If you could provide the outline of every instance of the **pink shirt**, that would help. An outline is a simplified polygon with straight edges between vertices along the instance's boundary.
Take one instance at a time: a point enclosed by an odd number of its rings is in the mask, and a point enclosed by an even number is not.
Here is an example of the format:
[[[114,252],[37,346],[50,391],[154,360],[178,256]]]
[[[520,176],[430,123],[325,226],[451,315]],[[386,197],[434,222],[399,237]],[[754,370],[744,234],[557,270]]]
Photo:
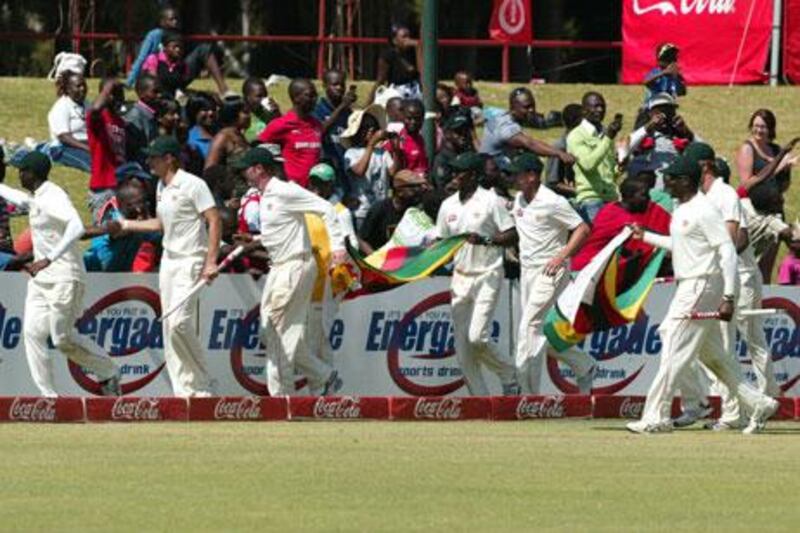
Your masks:
[[[322,140],[322,124],[318,120],[311,116],[301,119],[293,109],[281,117],[272,120],[258,136],[259,142],[272,143],[280,145],[284,163],[284,170],[287,178],[297,183],[303,187],[307,187],[310,169],[319,162],[321,156]]]
[[[779,268],[778,279],[778,283],[782,285],[800,285],[800,258],[797,257],[790,253],[782,262]]]

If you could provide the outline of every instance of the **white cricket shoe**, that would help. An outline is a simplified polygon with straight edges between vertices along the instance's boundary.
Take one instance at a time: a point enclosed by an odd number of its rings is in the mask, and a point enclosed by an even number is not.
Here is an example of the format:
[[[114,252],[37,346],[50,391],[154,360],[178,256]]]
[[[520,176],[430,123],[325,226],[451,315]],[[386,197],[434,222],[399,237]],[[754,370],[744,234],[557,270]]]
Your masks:
[[[671,420],[655,424],[646,422],[642,420],[626,423],[627,430],[633,433],[641,434],[662,433],[671,432],[673,428]]]
[[[674,419],[673,420],[673,426],[676,428],[681,428],[688,427],[696,423],[700,419],[709,417],[714,412],[710,404],[704,404],[706,405],[701,405],[696,408],[692,408],[684,410],[681,415]]]
[[[741,422],[735,421],[712,420],[704,424],[703,428],[711,431],[720,432],[738,430],[742,430],[743,426]]]
[[[576,378],[576,382],[579,390],[579,394],[584,395],[590,395],[592,391],[594,377],[597,367],[596,365],[593,365],[588,371],[587,373],[583,375]]]
[[[768,401],[756,408],[751,416],[748,426],[743,430],[743,434],[755,434],[760,433],[765,429],[767,421],[770,418],[778,411],[779,406],[779,402],[769,397]]]

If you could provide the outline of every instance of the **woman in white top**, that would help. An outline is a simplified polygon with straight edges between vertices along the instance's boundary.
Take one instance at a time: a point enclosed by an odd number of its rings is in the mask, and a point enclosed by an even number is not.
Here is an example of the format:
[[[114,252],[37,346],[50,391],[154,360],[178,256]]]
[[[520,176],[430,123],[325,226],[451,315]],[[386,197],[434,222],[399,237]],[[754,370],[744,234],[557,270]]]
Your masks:
[[[67,71],[60,76],[56,82],[57,92],[59,97],[48,112],[48,122],[51,138],[50,157],[55,162],[90,173],[91,161],[86,123],[86,101],[87,87],[83,74]]]

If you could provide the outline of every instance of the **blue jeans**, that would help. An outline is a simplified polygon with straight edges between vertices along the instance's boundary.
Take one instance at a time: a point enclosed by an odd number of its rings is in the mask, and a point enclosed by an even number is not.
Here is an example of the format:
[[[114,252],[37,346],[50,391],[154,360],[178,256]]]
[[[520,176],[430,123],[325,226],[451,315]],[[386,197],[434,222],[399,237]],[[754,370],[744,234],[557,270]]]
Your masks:
[[[578,212],[583,219],[588,223],[591,224],[597,215],[600,209],[607,203],[601,200],[594,200],[579,204],[578,208]]]
[[[88,151],[73,147],[58,144],[51,147],[49,154],[53,162],[89,173],[91,172],[91,157]]]

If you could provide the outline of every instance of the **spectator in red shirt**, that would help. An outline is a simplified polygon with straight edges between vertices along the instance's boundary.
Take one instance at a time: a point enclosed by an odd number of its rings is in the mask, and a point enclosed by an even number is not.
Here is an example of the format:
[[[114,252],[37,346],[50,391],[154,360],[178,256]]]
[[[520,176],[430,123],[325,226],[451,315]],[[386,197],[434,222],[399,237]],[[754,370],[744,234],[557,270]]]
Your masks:
[[[323,127],[321,122],[312,116],[317,102],[317,93],[313,83],[306,79],[294,79],[289,86],[289,95],[293,106],[291,110],[283,116],[272,120],[258,137],[259,142],[276,144],[280,146],[284,160],[284,168],[287,179],[295,182],[304,187],[308,186],[308,176],[311,168],[319,162],[321,156]]]
[[[126,138],[125,123],[120,113],[124,100],[124,92],[123,85],[115,79],[104,79],[101,83],[99,95],[90,108],[87,114],[88,141],[91,157],[91,171],[89,185],[89,197],[88,204],[94,220],[98,211],[114,193],[117,183],[115,172],[117,167],[125,163],[126,153]]]
[[[462,107],[471,108],[475,107],[482,108],[483,104],[477,90],[473,86],[473,82],[472,75],[468,72],[463,70],[455,73],[454,81],[456,89],[455,92],[455,96],[458,100],[458,104]]]
[[[427,175],[429,168],[429,163],[425,149],[425,143],[420,131],[423,123],[424,111],[422,102],[418,100],[407,100],[403,107],[403,120],[404,126],[398,135],[397,141],[393,143],[393,150],[399,162],[399,168],[408,169],[418,174]]]

